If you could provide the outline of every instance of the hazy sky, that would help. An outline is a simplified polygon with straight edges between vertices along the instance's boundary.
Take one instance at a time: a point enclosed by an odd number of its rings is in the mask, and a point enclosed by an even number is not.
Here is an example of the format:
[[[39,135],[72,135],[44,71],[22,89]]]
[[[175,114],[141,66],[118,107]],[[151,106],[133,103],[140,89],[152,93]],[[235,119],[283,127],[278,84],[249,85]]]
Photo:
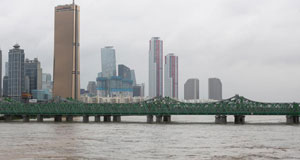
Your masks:
[[[105,46],[114,46],[116,50],[117,64],[124,64],[135,70],[138,83],[144,82],[148,88],[148,60],[149,40],[156,35],[164,41],[164,54],[175,53],[179,58],[179,96],[183,98],[183,85],[188,78],[200,78],[200,97],[207,99],[207,94],[208,77],[219,77],[223,84],[223,98],[227,98],[237,94],[259,101],[300,101],[300,0],[294,0],[200,0],[78,0],[75,2],[81,6],[81,88],[86,88],[88,81],[95,81],[97,73],[101,71],[101,62],[100,49]],[[25,51],[26,57],[30,59],[38,57],[42,64],[43,72],[53,73],[54,9],[55,5],[71,3],[71,0],[0,0],[0,44],[3,54],[3,62],[7,62],[8,52],[17,41]]]

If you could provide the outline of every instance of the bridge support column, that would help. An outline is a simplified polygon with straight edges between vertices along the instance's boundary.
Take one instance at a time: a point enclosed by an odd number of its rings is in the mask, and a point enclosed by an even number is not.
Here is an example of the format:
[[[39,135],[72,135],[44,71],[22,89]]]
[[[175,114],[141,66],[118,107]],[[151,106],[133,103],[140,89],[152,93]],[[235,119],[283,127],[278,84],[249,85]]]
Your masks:
[[[106,115],[105,117],[104,115],[104,122],[111,122],[111,116]]]
[[[121,122],[121,116],[117,115],[115,116],[113,116],[113,122]]]
[[[89,116],[87,115],[83,115],[83,121],[84,123],[88,123],[89,121]]]
[[[218,124],[226,124],[227,122],[227,116],[225,115],[216,115],[215,118],[215,123]]]
[[[30,117],[27,115],[23,115],[23,122],[29,122],[30,121]]]
[[[234,115],[234,123],[237,124],[244,124],[245,122],[245,116],[243,115]]]
[[[37,122],[43,122],[43,115],[37,115]]]
[[[67,115],[66,118],[66,122],[73,122],[73,116],[71,115]]]
[[[299,116],[295,116],[287,115],[286,118],[286,123],[289,124],[299,124]]]
[[[172,122],[171,121],[171,115],[166,115],[164,116],[163,117],[163,122],[168,123]]]
[[[101,115],[96,115],[95,118],[95,122],[100,122],[101,121],[100,116]]]
[[[156,123],[161,123],[162,121],[162,116],[160,115],[156,115]]]
[[[62,122],[62,116],[61,115],[57,115],[55,116],[54,117],[54,121],[57,122]]]
[[[13,118],[12,117],[11,115],[4,115],[4,121],[7,122],[11,122]]]
[[[147,115],[147,123],[153,123],[153,115]]]

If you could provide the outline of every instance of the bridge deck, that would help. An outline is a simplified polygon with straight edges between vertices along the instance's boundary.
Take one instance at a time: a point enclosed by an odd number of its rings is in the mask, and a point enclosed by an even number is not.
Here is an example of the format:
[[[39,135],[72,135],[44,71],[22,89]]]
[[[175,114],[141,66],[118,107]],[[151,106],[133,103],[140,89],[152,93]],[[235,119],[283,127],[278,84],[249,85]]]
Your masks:
[[[120,115],[124,116],[145,115],[293,115],[295,116],[300,115],[299,103],[265,103],[252,101],[240,96],[236,96],[222,101],[206,103],[185,103],[168,98],[159,97],[138,103],[118,104],[110,104],[106,103],[102,104],[88,104],[76,102],[72,103],[58,103],[36,104],[10,103],[0,103],[0,114],[9,115],[72,115],[76,116],[83,115]]]

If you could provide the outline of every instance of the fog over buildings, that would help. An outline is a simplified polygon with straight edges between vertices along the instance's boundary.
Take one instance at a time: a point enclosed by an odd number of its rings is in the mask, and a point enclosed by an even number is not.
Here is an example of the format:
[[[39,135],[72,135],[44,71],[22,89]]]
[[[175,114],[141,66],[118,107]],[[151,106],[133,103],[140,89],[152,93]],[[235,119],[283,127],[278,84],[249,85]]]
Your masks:
[[[162,0],[158,6],[155,1],[147,0],[102,0],[77,0],[76,3],[81,6],[80,17],[80,64],[81,86],[87,86],[89,81],[94,81],[97,73],[101,71],[101,47],[106,46],[113,46],[117,51],[116,61],[120,64],[125,64],[134,69],[138,83],[145,83],[146,89],[145,93],[148,94],[148,70],[149,38],[158,36],[163,40],[164,53],[174,52],[180,58],[179,79],[179,98],[183,98],[183,86],[187,79],[191,77],[200,78],[200,98],[208,98],[208,85],[207,78],[212,77],[217,77],[221,79],[223,86],[223,98],[228,98],[237,94],[260,101],[300,101],[299,91],[300,87],[300,48],[299,44],[300,38],[300,10],[300,1],[288,0],[283,1],[261,0],[249,0],[245,1],[225,0],[204,1],[194,0]],[[41,63],[44,72],[53,74],[54,32],[54,7],[58,5],[70,4],[72,0],[13,0],[13,1],[0,1],[0,18],[1,24],[6,24],[0,26],[0,46],[3,58],[2,64],[8,61],[8,53],[14,44],[19,43],[26,52],[26,58],[32,59],[37,57]],[[3,74],[5,68],[3,64],[2,68]]]

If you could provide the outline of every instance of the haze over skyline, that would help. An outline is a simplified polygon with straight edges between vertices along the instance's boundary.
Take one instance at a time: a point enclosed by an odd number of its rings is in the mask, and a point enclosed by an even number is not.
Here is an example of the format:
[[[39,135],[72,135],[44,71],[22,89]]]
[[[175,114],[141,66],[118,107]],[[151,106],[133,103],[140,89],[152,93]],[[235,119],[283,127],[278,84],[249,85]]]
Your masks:
[[[225,1],[171,0],[156,1],[152,0],[101,0],[75,1],[81,8],[81,88],[86,88],[88,81],[95,81],[97,73],[101,71],[101,48],[112,45],[116,50],[117,64],[124,64],[135,70],[138,83],[145,83],[148,88],[148,64],[149,40],[153,37],[160,37],[164,42],[164,56],[170,53],[175,53],[178,57],[179,65],[179,97],[183,99],[183,85],[188,78],[200,78],[200,98],[207,98],[208,90],[207,91],[208,78],[217,77],[221,79],[223,86],[223,98],[227,98],[238,94],[259,101],[300,101],[299,93],[300,89],[300,49],[299,45],[300,37],[300,1],[292,0],[281,1],[261,0],[242,1],[232,0]],[[0,46],[3,56],[3,74],[5,69],[4,62],[7,62],[8,51],[17,42],[25,52],[26,58],[32,59],[38,57],[41,63],[44,73],[53,73],[54,25],[54,6],[72,3],[72,0],[15,0],[11,1],[5,0],[0,2]],[[148,96],[148,89],[145,92]]]

